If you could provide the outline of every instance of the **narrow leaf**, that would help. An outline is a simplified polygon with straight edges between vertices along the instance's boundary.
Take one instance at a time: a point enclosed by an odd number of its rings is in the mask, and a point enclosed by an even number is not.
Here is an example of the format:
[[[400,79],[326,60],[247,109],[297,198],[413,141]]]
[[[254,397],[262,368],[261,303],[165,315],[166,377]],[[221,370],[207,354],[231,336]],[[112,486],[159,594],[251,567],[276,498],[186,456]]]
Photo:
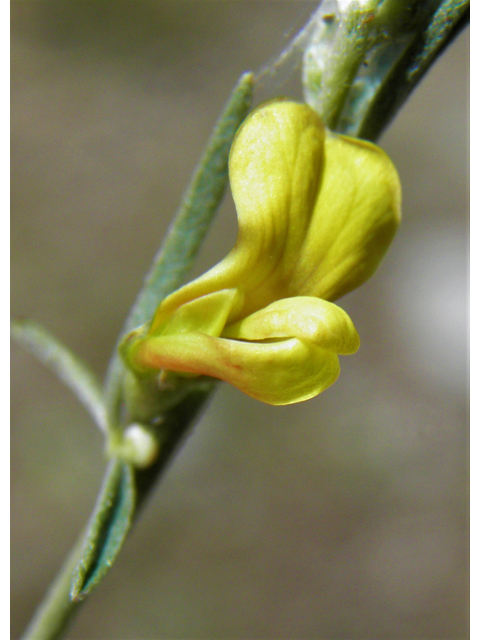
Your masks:
[[[353,135],[370,140],[376,140],[406,100],[415,87],[435,61],[452,41],[469,22],[469,0],[444,0],[439,2],[436,8],[427,18],[422,27],[415,30],[415,36],[385,80],[375,93],[361,122],[356,122],[354,127],[346,131],[349,135]]]
[[[228,178],[228,160],[231,144],[238,128],[248,113],[253,95],[254,77],[252,73],[246,73],[241,76],[230,97],[217,123],[185,194],[175,218],[163,243],[155,258],[141,290],[129,314],[121,335],[150,319],[156,308],[163,298],[181,285],[191,268],[205,235],[222,199]],[[120,383],[123,366],[116,351],[110,363],[106,384],[106,395],[109,413],[114,421],[120,398]]]
[[[214,129],[203,156],[192,177],[177,214],[159,251],[155,257],[150,270],[145,278],[145,282],[129,315],[126,323],[125,332],[149,320],[161,300],[169,293],[180,286],[190,270],[199,247],[209,227],[211,221],[221,201],[228,179],[228,160],[231,144],[238,128],[249,110],[253,93],[253,73],[244,73],[233,91],[229,100]]]
[[[80,558],[73,573],[70,595],[71,601],[78,602],[84,599],[101,581],[113,564],[144,501],[171,459],[173,454],[205,403],[215,383],[211,382],[202,390],[194,391],[173,409],[165,414],[163,426],[164,438],[158,459],[153,465],[144,469],[137,469],[117,459],[113,460],[110,464],[92,516],[90,520]]]
[[[411,81],[417,82],[424,74],[432,62],[450,40],[452,32],[456,34],[459,21],[461,26],[465,26],[466,22],[460,22],[464,19],[468,19],[469,4],[469,0],[443,0],[433,15],[425,31],[421,48],[416,54],[408,69],[408,76]]]
[[[101,387],[96,377],[86,364],[71,351],[40,325],[32,321],[11,321],[11,334],[13,338],[35,356],[51,370],[68,386],[87,409],[96,423],[102,431],[106,431],[103,397]]]
[[[80,601],[93,589],[104,576],[113,563],[121,548],[132,523],[135,510],[136,496],[134,474],[133,467],[115,458],[108,467],[103,487],[99,495],[96,507],[89,524],[82,554],[73,575],[71,591],[71,600]]]

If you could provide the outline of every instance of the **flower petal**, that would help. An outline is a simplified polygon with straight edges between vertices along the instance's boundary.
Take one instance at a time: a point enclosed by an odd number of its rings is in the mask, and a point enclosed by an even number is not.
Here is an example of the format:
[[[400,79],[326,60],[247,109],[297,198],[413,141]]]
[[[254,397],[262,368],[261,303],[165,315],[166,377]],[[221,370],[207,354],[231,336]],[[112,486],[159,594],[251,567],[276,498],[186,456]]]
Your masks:
[[[168,335],[179,333],[184,333],[194,330],[214,336],[219,336],[232,312],[242,304],[243,297],[239,290],[233,288],[218,291],[205,295],[186,303],[174,311],[170,317],[162,322],[160,317],[156,315],[149,329],[149,334]]]
[[[331,302],[311,297],[295,297],[276,301],[263,309],[232,325],[226,327],[222,334],[222,337],[253,341],[295,337],[299,339],[312,341],[321,347],[342,354],[350,354],[356,352],[359,346],[359,336],[349,316],[339,307]]]
[[[159,306],[149,327],[143,326],[129,334],[119,348],[128,366],[141,375],[163,370],[186,375],[207,375],[229,382],[250,396],[271,404],[287,404],[308,399],[320,393],[334,382],[339,372],[338,354],[354,353],[359,345],[358,335],[348,315],[330,301],[358,286],[372,275],[392,239],[400,219],[400,188],[397,173],[387,156],[373,144],[326,132],[319,118],[310,107],[286,101],[276,101],[260,108],[247,119],[235,138],[230,157],[230,181],[238,213],[239,231],[236,245],[224,260],[201,277],[168,296]]]
[[[243,308],[232,313],[230,321],[239,320],[279,299],[296,296],[313,296],[333,300],[358,286],[373,274],[392,239],[400,221],[400,184],[395,168],[385,153],[371,143],[326,132],[320,119],[309,106],[288,101],[275,101],[259,108],[250,115],[237,133],[230,155],[230,181],[238,215],[239,231],[236,245],[226,258],[202,276],[167,297],[157,309],[157,325],[177,307],[195,298],[220,289],[240,288],[245,295]]]
[[[339,373],[338,353],[346,354],[355,352],[359,345],[359,338],[351,320],[344,311],[332,303],[315,298],[297,297],[278,301],[236,323],[225,328],[220,338],[196,330],[132,336],[123,345],[122,352],[130,366],[141,372],[164,370],[187,374],[212,376],[230,383],[249,395],[270,404],[288,404],[308,399],[323,391],[335,381]],[[230,290],[221,293],[224,300],[234,300]],[[209,295],[181,307],[187,307],[201,300],[207,301]],[[175,329],[187,325],[175,323]]]
[[[160,316],[167,316],[175,308],[199,296],[221,289],[240,287],[245,294],[244,306],[239,316],[243,317],[277,299],[285,297],[289,277],[309,227],[322,173],[325,132],[322,122],[310,107],[288,101],[275,101],[256,110],[247,119],[238,132],[232,147],[229,164],[231,189],[237,209],[239,229],[236,245],[227,257],[201,277],[179,289],[164,300],[157,311]]]
[[[193,332],[179,335],[151,337],[128,343],[124,351],[124,356],[131,365],[146,372],[160,369],[216,377],[233,385],[248,395],[269,404],[282,405],[303,401],[320,394],[337,379],[340,369],[337,355],[308,341],[301,341],[296,338],[267,343],[246,342],[213,337],[201,333]]]
[[[368,142],[328,132],[325,142],[325,162],[322,180],[310,225],[296,263],[291,272],[290,290],[300,292],[305,295],[316,296],[329,300],[334,300],[359,286],[373,274],[391,242],[400,222],[400,183],[396,169],[386,154],[377,146]]]

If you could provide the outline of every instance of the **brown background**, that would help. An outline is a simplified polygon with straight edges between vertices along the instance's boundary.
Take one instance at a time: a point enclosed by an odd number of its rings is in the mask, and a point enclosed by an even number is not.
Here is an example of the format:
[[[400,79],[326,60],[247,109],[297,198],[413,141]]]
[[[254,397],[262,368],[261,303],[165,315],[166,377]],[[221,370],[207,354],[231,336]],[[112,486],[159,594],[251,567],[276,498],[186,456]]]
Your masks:
[[[220,639],[381,638],[466,638],[467,562],[467,408],[466,395],[467,99],[468,33],[464,33],[440,60],[381,140],[403,179],[404,223],[377,276],[340,302],[353,318],[363,342],[358,355],[342,359],[342,373],[336,385],[318,398],[294,407],[266,407],[224,384],[170,468],[108,577],[79,614],[68,639]],[[256,71],[275,56],[307,18],[316,2],[197,1],[15,0],[12,9],[12,314],[40,321],[74,349],[102,376],[117,334],[218,113],[238,75],[247,68]],[[12,637],[17,638],[91,511],[104,468],[101,439],[82,407],[44,368],[16,346],[12,358]],[[235,217],[229,196],[204,247],[195,274],[223,257],[235,240]],[[292,92],[274,84],[273,92]]]

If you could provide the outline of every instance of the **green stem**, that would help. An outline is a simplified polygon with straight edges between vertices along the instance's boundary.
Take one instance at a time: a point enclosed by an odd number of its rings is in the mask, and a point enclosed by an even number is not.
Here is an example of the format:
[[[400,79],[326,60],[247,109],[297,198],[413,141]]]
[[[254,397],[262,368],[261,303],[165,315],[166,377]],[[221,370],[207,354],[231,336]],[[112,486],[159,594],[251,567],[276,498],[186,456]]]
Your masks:
[[[359,67],[372,43],[370,17],[377,2],[373,0],[362,7],[353,5],[342,19],[340,37],[337,37],[328,58],[329,63],[322,79],[323,88],[318,106],[321,115],[327,127],[336,130],[343,106]]]
[[[303,81],[306,100],[319,114],[327,126],[336,132],[371,140],[377,139],[428,69],[469,20],[469,0],[365,0],[351,0],[338,15],[315,12],[299,44],[305,48],[303,72]]]
[[[91,565],[98,564],[102,549],[97,550],[97,554],[91,552],[88,535],[83,532],[54,582],[47,592],[43,601],[20,640],[58,640],[63,634],[85,598],[98,581],[98,578],[92,578],[90,568],[84,566],[86,559]],[[211,388],[216,383],[212,382],[202,391],[195,391],[181,402],[172,412],[166,414],[165,419],[166,436],[158,459],[155,464],[145,469],[134,470],[135,508],[130,523],[136,518],[147,497],[167,466],[193,421],[195,420],[210,394]],[[107,486],[118,473],[118,466],[114,462],[109,465],[103,487]],[[83,567],[84,581],[79,574],[79,567]],[[109,567],[114,559],[112,555],[107,560]],[[97,504],[97,515],[101,510],[103,505]],[[126,530],[120,534],[126,536]],[[119,535],[114,530],[113,535]],[[71,596],[77,596],[75,600]]]
[[[43,601],[22,636],[20,640],[56,640],[62,637],[63,633],[82,603],[72,601],[70,597],[70,590],[72,575],[81,555],[84,544],[84,534],[83,531],[76,544],[47,592]]]
[[[158,305],[164,297],[180,286],[193,265],[194,260],[221,201],[228,181],[228,159],[231,145],[236,132],[249,110],[252,101],[255,79],[253,73],[247,72],[242,75],[233,90],[211,136],[165,239],[153,261],[142,288],[131,310],[121,333],[120,338],[129,331],[150,319]],[[121,397],[124,368],[116,348],[109,365],[105,387],[105,398],[109,424],[115,428]]]
[[[357,120],[355,128],[348,131],[348,134],[374,141],[379,137],[428,70],[446,48],[469,22],[469,0],[444,0],[425,24],[418,28],[416,34],[411,43],[369,102],[368,107],[363,118]]]
[[[194,177],[192,188],[185,201],[176,224],[167,238],[163,251],[155,262],[145,287],[128,321],[127,328],[148,318],[162,297],[180,284],[199,245],[198,238],[202,237],[206,229],[202,227],[204,210],[196,198],[206,194],[208,199],[213,182],[214,198],[208,208],[208,217],[219,203],[225,182],[226,160],[230,143],[234,133],[230,125],[228,135],[220,143],[221,164],[217,164],[213,155]],[[332,89],[326,92],[323,106],[320,110],[330,127],[334,128],[340,117],[350,85],[370,43],[369,18],[367,9],[361,14],[358,4],[353,10],[360,21],[356,27],[353,20],[348,19],[345,23],[345,41],[339,44],[335,53],[337,63],[328,73],[326,86]],[[70,596],[72,576],[82,556],[85,540],[83,536],[68,559],[26,631],[22,640],[54,640],[60,637],[81,603],[72,601]],[[165,432],[168,436],[161,450],[160,456],[156,463],[144,470],[135,470],[134,479],[136,495],[135,517],[141,504],[156,483],[161,472],[171,458],[173,451],[209,395],[209,390],[196,392],[184,399],[165,416]],[[114,357],[107,384],[106,392],[110,417],[114,420],[117,416],[122,370],[118,358]],[[424,59],[416,50],[414,62],[422,75],[447,42],[446,30],[444,40],[434,40],[428,31],[424,39],[433,43]],[[247,111],[253,83],[252,75],[246,77],[245,90],[237,113],[238,126],[241,120],[238,115]],[[398,106],[394,100],[384,103],[381,123],[373,135],[378,135]],[[459,0],[446,1],[441,4],[463,8],[464,3]],[[389,90],[394,93],[400,90],[394,83]],[[352,39],[356,33],[358,43],[352,47]],[[459,24],[464,20],[458,8]],[[192,245],[184,234],[187,229]],[[198,235],[195,225],[201,225]],[[365,122],[373,121],[370,114]],[[411,82],[409,92],[414,87]],[[194,223],[195,214],[199,216]]]

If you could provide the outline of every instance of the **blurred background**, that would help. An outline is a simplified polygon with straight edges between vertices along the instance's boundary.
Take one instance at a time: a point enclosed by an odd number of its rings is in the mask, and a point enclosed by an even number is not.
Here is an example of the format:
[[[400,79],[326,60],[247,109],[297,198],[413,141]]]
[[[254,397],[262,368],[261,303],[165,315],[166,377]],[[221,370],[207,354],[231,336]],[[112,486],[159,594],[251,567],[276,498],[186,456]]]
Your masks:
[[[165,474],[113,569],[81,611],[66,637],[72,639],[366,639],[458,639],[467,637],[467,332],[466,319],[468,166],[467,162],[468,32],[463,32],[428,75],[380,141],[399,169],[403,185],[403,225],[379,271],[369,282],[340,301],[355,323],[363,343],[357,356],[341,358],[342,374],[334,386],[316,399],[290,407],[268,407],[223,384]],[[213,125],[239,73],[270,63],[310,15],[317,2],[138,0],[13,0],[12,5],[12,315],[33,318],[52,331],[103,375],[118,333]],[[91,512],[105,466],[100,435],[71,393],[29,355],[14,345],[12,356],[12,637],[17,639]],[[229,194],[200,255],[195,275],[217,262],[233,245],[237,231],[234,211]],[[277,78],[268,91],[298,98],[296,76],[288,87]]]

